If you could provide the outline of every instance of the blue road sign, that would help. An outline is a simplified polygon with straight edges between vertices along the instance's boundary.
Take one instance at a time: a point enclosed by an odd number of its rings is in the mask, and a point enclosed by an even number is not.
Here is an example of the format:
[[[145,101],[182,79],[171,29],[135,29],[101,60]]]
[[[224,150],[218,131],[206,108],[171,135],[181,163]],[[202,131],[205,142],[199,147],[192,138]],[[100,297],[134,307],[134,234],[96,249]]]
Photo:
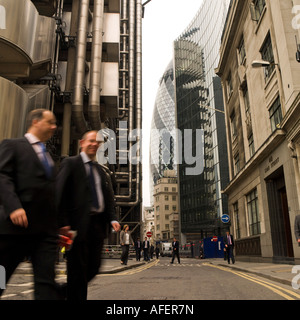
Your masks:
[[[229,215],[225,214],[223,214],[221,218],[221,220],[223,223],[227,223],[231,220],[230,219]]]

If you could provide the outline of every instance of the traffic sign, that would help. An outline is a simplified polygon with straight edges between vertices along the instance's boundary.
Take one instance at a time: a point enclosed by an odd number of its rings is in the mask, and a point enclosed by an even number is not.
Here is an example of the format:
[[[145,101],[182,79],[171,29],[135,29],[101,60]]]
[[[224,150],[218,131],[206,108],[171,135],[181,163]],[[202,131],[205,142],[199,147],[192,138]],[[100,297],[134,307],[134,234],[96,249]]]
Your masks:
[[[231,220],[230,219],[229,215],[225,214],[223,214],[221,218],[221,220],[223,223],[227,223]]]
[[[217,242],[218,241],[218,237],[217,236],[213,236],[212,241]]]
[[[151,233],[150,231],[146,233],[147,237],[149,237],[149,239],[152,235],[152,231]]]

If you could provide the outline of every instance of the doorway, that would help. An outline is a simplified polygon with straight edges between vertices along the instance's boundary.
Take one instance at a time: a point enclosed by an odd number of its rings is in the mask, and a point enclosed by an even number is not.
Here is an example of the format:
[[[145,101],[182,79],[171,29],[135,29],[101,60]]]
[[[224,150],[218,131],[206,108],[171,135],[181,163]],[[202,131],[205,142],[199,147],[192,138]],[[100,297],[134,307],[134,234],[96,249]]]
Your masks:
[[[289,261],[293,260],[294,256],[291,229],[289,213],[287,196],[284,176],[283,167],[279,169],[266,179],[267,194],[269,207],[269,213],[271,230],[271,234],[273,249],[273,261]]]

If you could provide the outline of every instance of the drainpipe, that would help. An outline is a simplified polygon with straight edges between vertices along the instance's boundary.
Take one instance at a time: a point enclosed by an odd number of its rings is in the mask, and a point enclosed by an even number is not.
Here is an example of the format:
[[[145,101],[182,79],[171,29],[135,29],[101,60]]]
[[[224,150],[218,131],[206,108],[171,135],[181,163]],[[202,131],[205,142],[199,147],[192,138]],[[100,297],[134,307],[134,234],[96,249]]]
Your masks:
[[[81,134],[87,131],[87,124],[84,117],[83,109],[84,87],[86,56],[87,30],[88,25],[89,9],[89,0],[82,0],[80,5],[79,16],[79,21],[77,33],[77,49],[76,56],[75,77],[74,84],[72,112],[73,118],[77,131]]]
[[[89,121],[93,130],[101,130],[100,105],[100,95],[101,87],[100,89],[101,73],[102,52],[103,34],[103,27],[104,5],[104,0],[94,0],[93,24],[93,28],[92,35],[93,33],[92,44],[91,69],[90,72],[90,81],[89,104],[88,113],[89,117]]]

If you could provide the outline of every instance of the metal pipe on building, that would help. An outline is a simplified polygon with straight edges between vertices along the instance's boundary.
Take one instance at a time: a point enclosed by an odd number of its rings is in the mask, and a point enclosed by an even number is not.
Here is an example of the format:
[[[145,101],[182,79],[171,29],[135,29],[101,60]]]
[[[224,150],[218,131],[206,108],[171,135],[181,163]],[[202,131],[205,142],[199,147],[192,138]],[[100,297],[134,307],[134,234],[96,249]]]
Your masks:
[[[91,58],[90,81],[89,104],[88,113],[89,117],[89,121],[93,130],[101,130],[100,104],[100,95],[101,87],[100,89],[101,73],[102,52],[103,34],[103,28],[104,6],[104,0],[94,0],[93,25],[92,36],[92,54]]]
[[[141,134],[142,124],[142,92],[141,88],[142,84],[142,16],[142,5],[141,0],[136,0],[136,16],[134,11],[134,0],[130,0],[130,18],[129,23],[130,27],[129,50],[129,131],[133,130],[134,122],[134,100],[135,102],[135,107],[136,129],[138,130],[138,134]],[[118,205],[129,206],[135,206],[140,202],[141,174],[141,165],[139,160],[136,166],[136,176],[135,183],[136,181],[135,200],[131,202],[118,202]],[[123,200],[132,196],[132,156],[129,152],[129,196],[119,196],[117,199]],[[141,142],[140,137],[137,137],[137,143],[139,144],[139,148],[137,152],[137,156],[141,161]],[[136,50],[135,54],[136,62],[134,66],[134,49]],[[134,71],[136,71],[136,80],[134,83]],[[129,147],[132,147],[132,142],[129,142]],[[135,22],[135,18],[136,17],[136,25]]]
[[[81,0],[79,14],[79,20],[77,34],[77,45],[76,58],[75,75],[73,96],[72,113],[74,122],[76,126],[77,131],[81,134],[87,131],[87,123],[86,123],[83,111],[84,93],[84,83],[86,63],[86,52],[87,36],[87,32],[89,12],[89,0]]]
[[[69,100],[64,103],[63,115],[62,136],[61,156],[64,157],[69,155],[70,144],[71,130],[72,105],[72,104]],[[68,49],[68,57],[66,78],[65,91],[69,93],[73,90],[73,83],[75,64],[76,54],[76,50],[74,46],[70,46]],[[78,20],[79,12],[80,0],[72,0],[72,12],[70,30],[70,36],[74,37],[76,36],[76,32],[78,28]]]

